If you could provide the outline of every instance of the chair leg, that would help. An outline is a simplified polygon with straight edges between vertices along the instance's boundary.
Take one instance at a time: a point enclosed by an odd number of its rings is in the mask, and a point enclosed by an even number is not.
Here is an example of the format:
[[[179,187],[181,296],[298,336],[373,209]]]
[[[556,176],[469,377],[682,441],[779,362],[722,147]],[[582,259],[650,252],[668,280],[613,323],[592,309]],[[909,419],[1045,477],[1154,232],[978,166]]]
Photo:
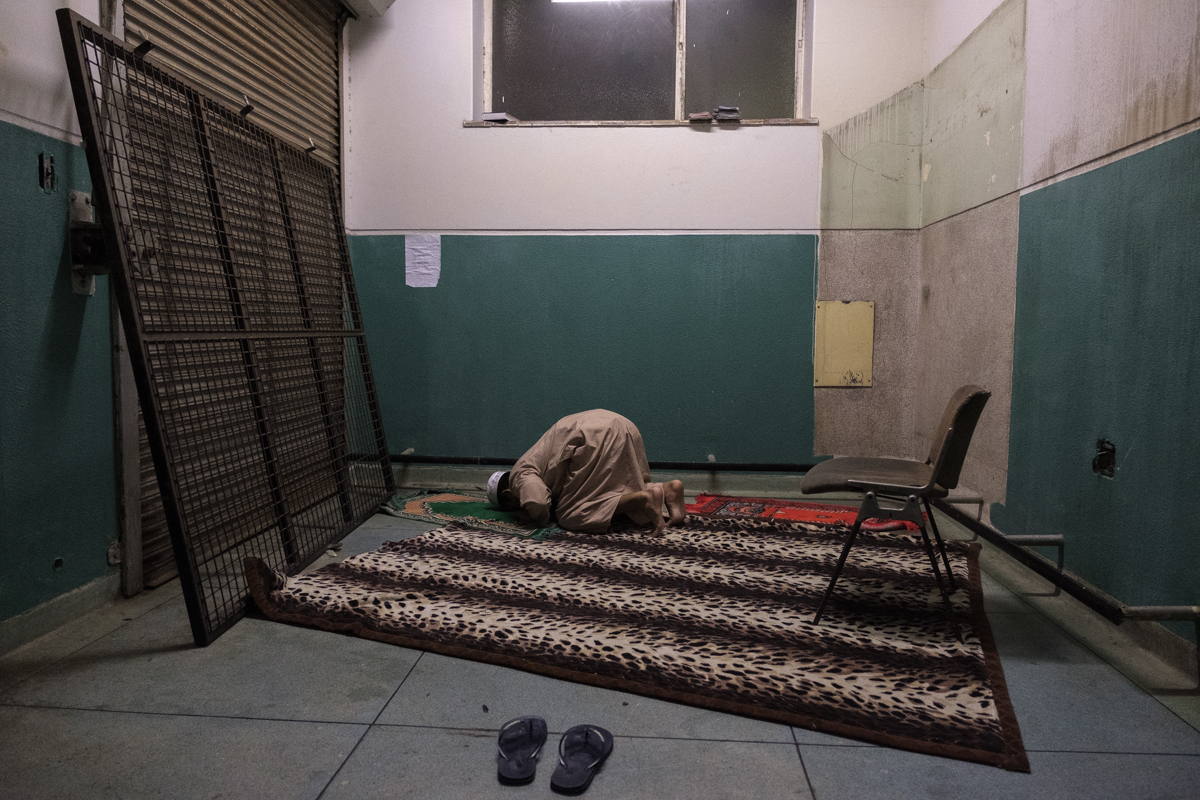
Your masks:
[[[826,606],[831,597],[845,562],[864,519],[860,511],[859,517],[855,521],[843,548],[830,581],[823,598],[815,614],[813,621],[814,625],[819,624],[821,617]]]
[[[923,524],[920,528],[927,556],[931,564],[939,590],[948,613],[952,612],[953,608],[949,598],[950,594],[946,589],[933,547],[932,543]]]
[[[957,587],[950,564],[949,563],[945,544],[938,530],[932,509],[927,498],[923,498],[928,519],[944,564],[946,569],[946,573],[951,592],[956,591]]]

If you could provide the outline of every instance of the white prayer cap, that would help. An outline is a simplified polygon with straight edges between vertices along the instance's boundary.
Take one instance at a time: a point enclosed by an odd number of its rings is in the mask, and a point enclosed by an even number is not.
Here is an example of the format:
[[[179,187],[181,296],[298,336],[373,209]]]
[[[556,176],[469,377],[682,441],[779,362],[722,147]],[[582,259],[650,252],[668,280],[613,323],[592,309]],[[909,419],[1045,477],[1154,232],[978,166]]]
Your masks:
[[[499,495],[502,490],[507,488],[509,471],[497,471],[492,474],[489,479],[487,485],[487,499],[494,507],[499,508],[501,507]]]

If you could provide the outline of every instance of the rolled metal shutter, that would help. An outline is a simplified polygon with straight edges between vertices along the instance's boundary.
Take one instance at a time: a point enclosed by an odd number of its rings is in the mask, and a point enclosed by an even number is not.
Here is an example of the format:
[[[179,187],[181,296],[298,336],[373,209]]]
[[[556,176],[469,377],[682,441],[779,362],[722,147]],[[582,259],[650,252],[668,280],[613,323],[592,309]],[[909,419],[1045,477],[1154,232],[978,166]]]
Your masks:
[[[313,154],[340,173],[340,96],[341,27],[347,13],[338,0],[257,0],[251,3],[236,3],[225,0],[124,0],[124,40],[135,46],[149,40],[154,46],[148,56],[235,107],[242,107],[247,97],[255,108],[250,119],[279,137],[307,150],[310,138],[316,149]],[[141,526],[143,585],[151,589],[177,576],[168,527],[140,408],[138,413],[141,477]]]
[[[338,0],[257,0],[248,3],[225,0],[124,0],[124,39],[133,46],[149,39],[155,46],[149,55],[177,74],[208,90],[215,99],[239,109],[247,96],[254,108],[251,120],[280,138],[304,149],[315,143],[315,155],[340,172],[340,28],[347,13]]]

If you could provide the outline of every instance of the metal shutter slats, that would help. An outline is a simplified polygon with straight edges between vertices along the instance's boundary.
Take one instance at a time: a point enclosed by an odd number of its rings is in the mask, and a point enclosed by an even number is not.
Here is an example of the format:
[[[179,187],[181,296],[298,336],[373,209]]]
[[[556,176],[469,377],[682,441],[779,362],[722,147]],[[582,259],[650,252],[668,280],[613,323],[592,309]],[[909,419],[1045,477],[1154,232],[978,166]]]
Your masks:
[[[338,34],[343,9],[334,0],[311,0],[296,3],[268,0],[243,7],[223,2],[193,2],[189,0],[126,0],[125,7],[126,40],[135,45],[148,38],[156,47],[149,56],[183,77],[206,88],[223,101],[240,107],[243,94],[256,106],[251,119],[281,139],[306,147],[309,136],[317,146],[317,155],[336,168],[340,162],[340,66]]]

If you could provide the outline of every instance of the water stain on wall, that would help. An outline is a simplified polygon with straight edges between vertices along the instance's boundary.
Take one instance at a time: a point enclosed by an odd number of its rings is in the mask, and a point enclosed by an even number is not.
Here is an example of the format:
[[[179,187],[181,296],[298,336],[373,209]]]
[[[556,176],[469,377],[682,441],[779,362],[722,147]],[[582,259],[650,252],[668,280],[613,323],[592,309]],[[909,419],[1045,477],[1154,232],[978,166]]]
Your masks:
[[[1143,85],[1126,110],[1124,130],[1115,133],[1108,145],[1108,150],[1113,151],[1129,144],[1136,143],[1194,119],[1200,109],[1200,52],[1200,24],[1193,40],[1186,67],[1155,78]],[[1196,10],[1200,16],[1200,3]]]
[[[1096,8],[1057,11],[1060,16],[1048,16],[1044,10],[1030,18],[1044,37],[1047,26],[1056,25],[1053,42],[1041,42],[1037,70],[1055,75],[1054,84],[1030,86],[1037,95],[1038,110],[1030,121],[1046,139],[1041,153],[1031,152],[1032,171],[1025,176],[1026,183],[1035,183],[1182,125],[1200,116],[1200,5],[1191,0],[1165,0],[1161,2],[1129,4],[1108,0]],[[1064,108],[1062,98],[1072,99]]]
[[[1002,5],[926,78],[924,129],[922,159],[930,167],[928,180],[922,184],[921,225],[927,225],[982,204],[1019,188],[1021,175],[1025,74],[1025,0],[1010,0]]]

